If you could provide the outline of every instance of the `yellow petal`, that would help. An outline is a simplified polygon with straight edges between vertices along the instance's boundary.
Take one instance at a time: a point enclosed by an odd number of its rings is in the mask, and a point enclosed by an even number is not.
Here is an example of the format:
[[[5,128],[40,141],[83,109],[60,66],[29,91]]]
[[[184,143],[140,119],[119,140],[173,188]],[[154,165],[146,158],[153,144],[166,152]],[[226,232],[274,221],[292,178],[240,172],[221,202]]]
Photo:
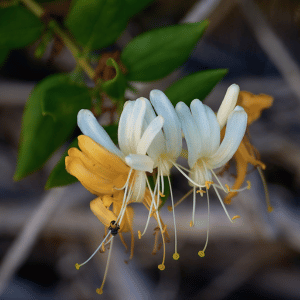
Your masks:
[[[129,173],[130,169],[122,160],[121,158],[116,155],[113,154],[87,136],[81,135],[79,136],[78,137],[78,143],[81,150],[89,157],[93,159],[99,163],[102,166],[107,169],[111,169],[113,172],[122,173]]]
[[[111,221],[116,221],[117,219],[117,217],[113,212],[106,208],[102,201],[100,197],[98,197],[90,202],[90,207],[92,211],[102,224],[103,224],[107,227],[109,227]]]
[[[243,107],[246,112],[248,116],[247,123],[249,125],[259,118],[262,112],[262,110],[266,109],[272,106],[273,102],[273,97],[263,94],[255,95],[249,92],[245,91],[241,91],[238,98],[237,105],[239,105]]]
[[[86,187],[90,190],[92,190],[96,192],[96,194],[100,193],[101,194],[112,194],[114,190],[113,189],[114,186],[106,180],[98,176],[89,170],[84,166],[82,162],[79,158],[67,156],[65,159],[66,164],[66,168],[69,173],[74,176]]]

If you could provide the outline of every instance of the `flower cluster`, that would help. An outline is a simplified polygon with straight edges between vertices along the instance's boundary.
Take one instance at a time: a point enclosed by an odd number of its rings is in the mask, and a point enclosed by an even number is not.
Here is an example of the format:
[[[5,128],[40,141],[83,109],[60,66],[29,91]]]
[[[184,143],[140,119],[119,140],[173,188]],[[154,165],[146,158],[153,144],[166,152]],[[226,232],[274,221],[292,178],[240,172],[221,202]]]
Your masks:
[[[173,256],[175,260],[180,259],[177,250],[177,237],[174,204],[170,176],[170,170],[173,166],[178,169],[187,180],[192,189],[188,194],[193,193],[193,206],[190,226],[194,226],[195,218],[196,194],[206,195],[208,204],[208,217],[209,215],[209,188],[213,188],[231,223],[237,216],[230,218],[218,190],[223,190],[226,194],[241,191],[251,186],[240,189],[230,189],[228,185],[223,186],[214,170],[225,166],[236,152],[242,142],[247,126],[247,114],[242,107],[236,105],[239,93],[239,87],[234,84],[229,87],[217,114],[197,99],[192,101],[189,108],[184,102],[178,102],[175,108],[165,94],[157,89],[150,92],[150,100],[141,97],[135,101],[127,101],[120,117],[118,129],[118,140],[119,148],[115,145],[93,115],[89,110],[81,110],[78,114],[78,125],[84,135],[78,136],[79,148],[71,148],[66,159],[66,168],[69,173],[78,178],[84,187],[97,196],[90,204],[91,210],[104,225],[106,230],[106,236],[94,253],[84,264],[76,264],[77,269],[89,261],[101,247],[104,252],[105,245],[110,244],[107,264],[102,285],[97,291],[101,294],[106,276],[114,237],[118,234],[126,247],[122,233],[131,232],[131,258],[133,254],[134,240],[133,226],[132,222],[134,213],[130,204],[134,202],[143,203],[148,210],[148,216],[144,231],[138,231],[139,239],[145,234],[151,217],[155,218],[161,235],[163,248],[163,262],[157,267],[162,271],[165,267],[165,244],[169,239],[166,227],[159,215],[159,210],[165,190],[165,177],[170,187],[171,204],[170,209],[173,214],[175,234],[175,250]],[[176,161],[180,155],[187,158],[189,169],[180,166]],[[207,246],[209,229],[207,229],[207,239],[203,250],[198,252],[199,256],[203,258]],[[155,175],[154,186],[150,185],[148,178],[149,173]],[[188,151],[182,149],[182,135],[186,140]],[[225,134],[221,135],[221,130],[226,127]],[[154,249],[156,253],[157,244],[156,240]]]

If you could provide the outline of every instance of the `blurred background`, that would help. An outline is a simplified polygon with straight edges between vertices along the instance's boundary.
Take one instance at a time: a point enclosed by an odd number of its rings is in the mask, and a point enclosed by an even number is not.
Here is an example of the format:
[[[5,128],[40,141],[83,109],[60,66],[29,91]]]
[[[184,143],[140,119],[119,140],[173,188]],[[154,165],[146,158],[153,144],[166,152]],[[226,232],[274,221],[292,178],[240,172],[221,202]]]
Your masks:
[[[138,95],[148,97],[150,89],[157,88],[163,90],[172,82],[182,76],[201,70],[217,68],[229,68],[228,75],[216,87],[207,98],[205,103],[217,110],[229,85],[236,82],[241,89],[255,94],[264,93],[274,97],[274,103],[250,128],[250,134],[253,145],[259,150],[262,160],[266,165],[265,174],[274,211],[268,214],[262,181],[257,170],[249,167],[247,179],[251,181],[252,189],[239,194],[228,208],[230,215],[242,215],[233,225],[229,222],[217,198],[211,192],[210,236],[205,258],[200,258],[197,254],[204,246],[206,235],[207,206],[205,198],[197,200],[196,225],[193,229],[189,227],[192,211],[192,198],[188,198],[176,208],[180,259],[176,262],[172,258],[174,243],[172,214],[164,206],[160,213],[167,226],[171,237],[171,243],[167,245],[166,269],[162,272],[156,267],[161,262],[162,250],[152,257],[154,221],[146,234],[141,240],[136,239],[133,261],[125,263],[129,256],[119,239],[115,239],[109,272],[102,296],[97,295],[95,289],[101,285],[108,252],[96,255],[88,264],[77,271],[73,264],[86,260],[102,240],[104,232],[103,226],[89,209],[89,202],[95,197],[78,184],[45,192],[44,187],[50,172],[66,148],[57,151],[43,169],[19,182],[13,182],[23,109],[30,92],[37,82],[52,73],[71,71],[76,63],[66,48],[49,63],[50,48],[41,61],[34,58],[35,45],[19,50],[13,50],[0,71],[0,255],[0,299],[95,299],[101,297],[107,299],[300,299],[300,99],[300,45],[299,41],[300,21],[300,0],[239,1],[227,0],[156,0],[147,8],[132,19],[123,35],[116,43],[116,49],[122,49],[134,36],[153,28],[185,22],[196,22],[207,18],[211,21],[208,29],[188,61],[183,67],[161,81],[148,84],[137,84]],[[173,170],[173,191],[176,202],[190,189],[181,174]],[[67,14],[70,1],[56,1],[45,5],[60,19]],[[134,231],[142,230],[147,212],[145,208],[135,205]],[[222,182],[235,182],[230,174],[222,178]],[[134,99],[138,96],[128,93],[128,99]]]

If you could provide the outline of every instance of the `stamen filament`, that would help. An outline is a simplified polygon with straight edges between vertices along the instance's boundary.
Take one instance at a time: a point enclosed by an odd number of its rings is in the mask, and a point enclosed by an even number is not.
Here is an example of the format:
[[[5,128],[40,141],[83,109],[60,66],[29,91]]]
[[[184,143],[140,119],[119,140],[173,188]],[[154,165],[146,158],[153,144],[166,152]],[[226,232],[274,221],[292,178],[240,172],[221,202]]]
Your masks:
[[[110,248],[109,250],[107,262],[104,275],[102,283],[100,288],[96,289],[96,291],[98,294],[102,294],[103,292],[103,288],[107,275],[109,265],[110,261],[111,253],[113,244],[113,240],[112,238]]]
[[[176,260],[180,259],[179,258],[179,255],[177,251],[177,232],[175,216],[174,203],[172,190],[170,176],[168,176],[168,180],[170,189],[170,193],[172,205],[173,216],[174,226],[174,231],[175,247],[175,251],[173,255],[173,259]]]
[[[198,251],[200,252],[198,253],[200,257],[204,257],[205,255],[205,251],[207,247],[208,243],[209,235],[209,219],[210,211],[209,198],[209,194],[207,190],[207,197],[208,211],[207,226],[207,231],[206,242],[204,247],[202,251]]]
[[[270,196],[269,198],[269,193],[266,181],[264,175],[262,171],[262,169],[259,165],[257,168],[261,178],[263,185],[265,194],[265,198],[268,209],[268,212],[272,212],[273,210],[273,206],[271,205]]]
[[[97,252],[98,252],[102,245],[108,237],[110,235],[111,231],[108,232],[108,233],[97,248],[91,256],[84,262],[80,264],[76,263],[75,266],[78,271],[80,267],[84,265],[92,259]]]
[[[188,192],[179,200],[174,204],[174,208],[173,209],[181,203],[193,192],[193,188]],[[168,206],[168,210],[170,211],[172,210],[172,206]]]
[[[225,206],[222,200],[218,191],[213,184],[213,187],[217,195],[224,210],[227,216],[231,223],[233,223],[232,219],[231,219]]]

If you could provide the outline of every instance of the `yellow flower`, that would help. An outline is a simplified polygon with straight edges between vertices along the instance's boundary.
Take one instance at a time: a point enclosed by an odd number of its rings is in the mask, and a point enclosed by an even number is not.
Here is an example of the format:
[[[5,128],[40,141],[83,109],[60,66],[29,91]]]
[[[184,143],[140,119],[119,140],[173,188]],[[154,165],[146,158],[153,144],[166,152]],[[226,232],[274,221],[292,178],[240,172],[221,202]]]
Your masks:
[[[266,190],[265,182],[262,173],[261,169],[265,169],[265,165],[259,160],[259,155],[258,151],[251,143],[248,137],[245,135],[242,141],[233,158],[236,163],[236,179],[234,184],[232,188],[234,190],[238,190],[244,182],[246,177],[248,164],[258,167],[258,170],[261,176]],[[263,94],[255,95],[249,92],[245,91],[240,91],[238,99],[237,104],[244,108],[248,116],[247,127],[255,121],[260,117],[263,110],[268,108],[272,106],[273,102],[273,97]],[[237,195],[237,191],[228,194],[224,200],[225,204],[230,204],[233,197]],[[266,191],[268,210],[271,212],[272,208],[269,202],[268,195],[267,191]],[[223,129],[220,135],[224,136],[225,130]]]

